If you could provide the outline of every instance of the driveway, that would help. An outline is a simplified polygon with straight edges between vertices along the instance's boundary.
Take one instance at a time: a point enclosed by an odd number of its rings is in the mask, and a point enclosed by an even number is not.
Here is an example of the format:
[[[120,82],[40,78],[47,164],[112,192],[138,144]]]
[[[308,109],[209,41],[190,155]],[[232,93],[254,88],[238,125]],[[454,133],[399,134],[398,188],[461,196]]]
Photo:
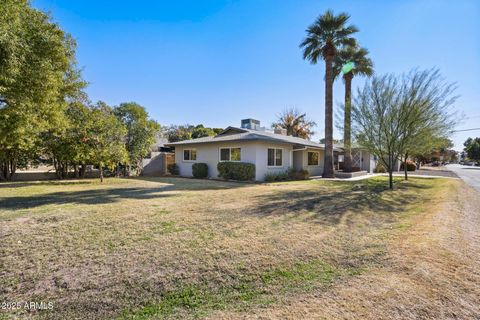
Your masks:
[[[447,168],[458,175],[463,181],[474,188],[478,191],[480,192],[480,167],[471,166],[467,166],[456,164],[451,164],[446,166],[446,169]]]

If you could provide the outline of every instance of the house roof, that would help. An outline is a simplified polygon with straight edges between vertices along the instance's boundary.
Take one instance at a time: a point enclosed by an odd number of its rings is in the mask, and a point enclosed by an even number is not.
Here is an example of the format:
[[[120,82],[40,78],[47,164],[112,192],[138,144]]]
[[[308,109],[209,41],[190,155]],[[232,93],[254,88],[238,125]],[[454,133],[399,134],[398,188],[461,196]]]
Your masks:
[[[293,144],[295,148],[309,147],[319,149],[325,149],[325,145],[308,140],[296,137],[288,136],[271,132],[244,128],[239,128],[230,126],[216,136],[212,136],[164,144],[167,146],[171,146],[208,143],[238,141],[267,141],[281,143]],[[340,146],[334,145],[334,151],[340,151]]]

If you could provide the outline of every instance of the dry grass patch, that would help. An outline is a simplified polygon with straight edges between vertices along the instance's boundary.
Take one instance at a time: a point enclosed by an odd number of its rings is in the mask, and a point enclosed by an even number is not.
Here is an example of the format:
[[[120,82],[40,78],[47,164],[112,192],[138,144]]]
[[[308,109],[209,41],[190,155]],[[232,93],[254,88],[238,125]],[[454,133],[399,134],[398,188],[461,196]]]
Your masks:
[[[408,228],[408,221],[433,199],[435,192],[449,184],[445,180],[429,179],[413,179],[409,182],[397,182],[397,190],[392,192],[385,189],[386,179],[378,178],[356,182],[316,181],[293,182],[258,185],[187,179],[110,179],[103,185],[95,181],[30,183],[0,185],[0,240],[0,301],[54,301],[54,309],[50,312],[32,312],[30,316],[41,318],[126,318],[131,319],[203,317],[221,312],[245,312],[264,306],[275,306],[281,301],[303,294],[330,292],[332,286],[368,273],[370,269],[388,264],[388,245],[394,235]],[[18,310],[15,315],[23,315],[26,311]]]

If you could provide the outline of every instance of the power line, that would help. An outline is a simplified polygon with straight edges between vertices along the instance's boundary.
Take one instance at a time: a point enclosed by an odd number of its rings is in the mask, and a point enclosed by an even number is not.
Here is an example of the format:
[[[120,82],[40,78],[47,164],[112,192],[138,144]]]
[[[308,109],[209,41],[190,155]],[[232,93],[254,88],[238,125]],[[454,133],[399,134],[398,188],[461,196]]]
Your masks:
[[[460,132],[469,131],[480,130],[480,126],[479,128],[472,128],[468,129],[456,130],[451,131],[452,133],[455,132]]]

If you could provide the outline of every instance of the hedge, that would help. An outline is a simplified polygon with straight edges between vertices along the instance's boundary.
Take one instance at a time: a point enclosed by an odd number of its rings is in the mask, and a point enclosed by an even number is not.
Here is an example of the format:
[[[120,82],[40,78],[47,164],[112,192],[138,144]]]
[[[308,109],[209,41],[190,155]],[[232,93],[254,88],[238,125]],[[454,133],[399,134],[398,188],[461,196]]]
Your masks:
[[[192,173],[194,177],[199,179],[206,178],[208,175],[208,165],[205,163],[194,163],[192,166]]]
[[[229,180],[233,180],[246,181],[255,179],[255,165],[251,163],[239,162],[218,162],[217,168],[219,173],[219,177]]]

